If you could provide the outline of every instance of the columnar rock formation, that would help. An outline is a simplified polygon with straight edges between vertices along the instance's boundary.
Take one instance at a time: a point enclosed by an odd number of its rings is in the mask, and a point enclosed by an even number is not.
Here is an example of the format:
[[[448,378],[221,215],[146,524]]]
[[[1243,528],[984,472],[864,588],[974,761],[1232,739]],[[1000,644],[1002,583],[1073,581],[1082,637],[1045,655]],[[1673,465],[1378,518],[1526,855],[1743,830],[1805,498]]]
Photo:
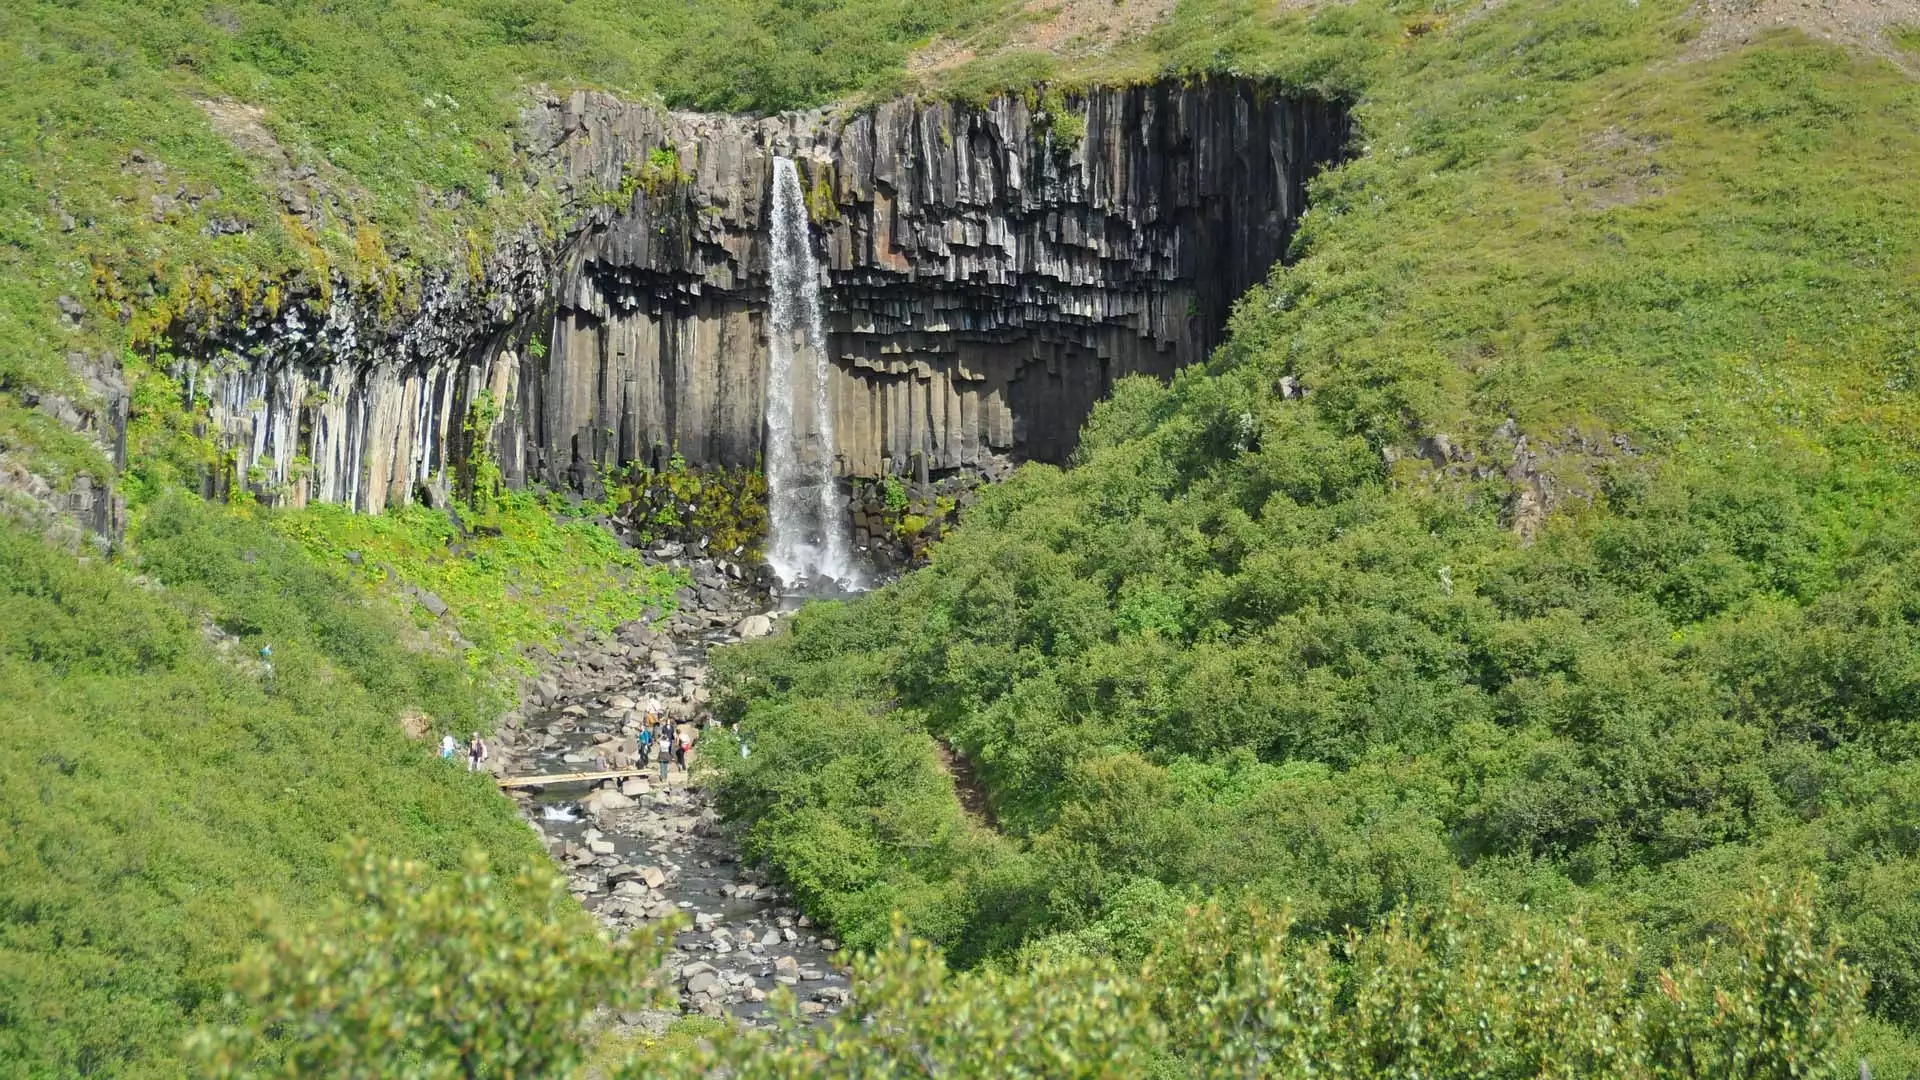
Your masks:
[[[1202,358],[1216,341],[1230,303],[1280,258],[1304,205],[1305,180],[1341,151],[1346,114],[1328,103],[1275,96],[1246,81],[1099,89],[1056,118],[1021,97],[999,97],[981,109],[901,100],[851,115],[801,114],[756,121],[677,115],[581,93],[549,111],[546,129],[574,184],[632,196],[588,230],[574,250],[548,362],[528,367],[542,387],[537,411],[524,422],[548,457],[533,470],[554,473],[560,448],[607,462],[680,452],[690,460],[749,464],[757,453],[765,346],[766,219],[772,157],[785,154],[801,162],[828,278],[828,333],[837,376],[831,392],[843,474],[903,473],[918,456],[930,471],[971,466],[993,452],[1060,461],[1093,403],[1124,373],[1165,374]]]
[[[515,260],[487,305],[452,303],[469,340],[449,347],[445,328],[416,336],[434,347],[409,354],[403,334],[380,340],[335,328],[330,349],[280,350],[220,377],[218,393],[237,452],[306,496],[377,508],[420,486],[440,488],[465,454],[463,419],[484,389],[501,408],[491,438],[508,479],[577,483],[599,466],[660,462],[676,452],[692,463],[754,464],[762,447],[766,370],[771,171],[776,155],[799,162],[823,273],[837,467],[842,476],[958,470],[1007,457],[1064,460],[1090,407],[1128,372],[1167,376],[1216,344],[1230,303],[1281,257],[1302,211],[1308,177],[1340,153],[1348,131],[1344,107],[1234,79],[1099,89],[1061,104],[1008,95],[978,107],[904,100],[853,113],[815,112],[758,119],[682,114],[583,92],[530,110],[527,139],[558,173],[579,219],[556,257]]]

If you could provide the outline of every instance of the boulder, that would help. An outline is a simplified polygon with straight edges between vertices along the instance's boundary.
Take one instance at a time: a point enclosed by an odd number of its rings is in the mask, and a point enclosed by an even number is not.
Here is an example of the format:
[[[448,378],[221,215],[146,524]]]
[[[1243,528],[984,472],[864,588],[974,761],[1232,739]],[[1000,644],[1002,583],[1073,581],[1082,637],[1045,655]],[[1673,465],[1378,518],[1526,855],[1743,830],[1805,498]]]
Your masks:
[[[618,791],[611,789],[605,789],[590,797],[590,804],[603,812],[607,812],[633,808],[638,805],[635,800],[622,794]]]
[[[735,624],[734,631],[740,638],[750,640],[768,636],[772,630],[772,620],[766,614],[756,614],[745,617]]]
[[[425,738],[431,731],[432,724],[431,719],[424,714],[414,711],[409,711],[399,716],[399,723],[404,733],[409,739],[417,741]]]
[[[642,1033],[656,1038],[663,1037],[672,1023],[678,1017],[675,1013],[665,1010],[641,1009],[621,1011],[618,1016],[621,1023],[636,1029]]]

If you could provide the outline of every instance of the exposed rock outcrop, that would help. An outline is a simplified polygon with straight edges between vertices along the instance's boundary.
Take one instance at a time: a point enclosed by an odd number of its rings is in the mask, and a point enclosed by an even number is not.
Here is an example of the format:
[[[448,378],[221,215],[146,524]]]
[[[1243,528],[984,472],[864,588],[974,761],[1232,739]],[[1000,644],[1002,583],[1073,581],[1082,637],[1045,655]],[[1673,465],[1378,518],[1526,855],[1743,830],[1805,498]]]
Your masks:
[[[554,169],[578,217],[557,251],[525,237],[502,248],[484,289],[431,288],[421,316],[394,329],[342,302],[317,326],[294,309],[200,349],[232,357],[203,370],[243,477],[296,503],[312,497],[374,510],[424,490],[433,498],[450,488],[477,435],[489,437],[508,480],[583,484],[599,466],[659,462],[676,451],[693,463],[753,465],[761,449],[767,357],[767,215],[772,158],[789,155],[800,164],[824,274],[838,470],[842,476],[917,475],[967,469],[1004,457],[1064,460],[1090,407],[1128,372],[1167,376],[1215,345],[1231,302],[1280,258],[1303,210],[1308,177],[1340,154],[1348,132],[1344,107],[1233,79],[1095,90],[1050,117],[1036,98],[1000,97],[979,108],[902,100],[853,114],[814,112],[755,119],[676,113],[582,92],[529,110],[528,151]],[[470,432],[465,419],[484,393],[499,407],[489,431]]]
[[[1216,342],[1230,303],[1280,258],[1303,209],[1308,176],[1339,153],[1347,131],[1344,111],[1324,102],[1278,97],[1247,81],[1099,89],[1055,119],[1022,97],[999,97],[982,109],[902,100],[849,116],[813,112],[754,121],[675,114],[583,93],[549,107],[534,125],[577,190],[615,193],[569,252],[551,351],[542,365],[526,365],[517,461],[554,480],[574,455],[608,464],[679,452],[692,461],[749,464],[759,449],[765,361],[766,207],[773,156],[793,156],[801,166],[825,269],[834,420],[842,475],[909,474],[915,456],[934,472],[972,466],[993,451],[1056,461],[1068,455],[1087,412],[1121,374],[1163,375],[1202,358]]]

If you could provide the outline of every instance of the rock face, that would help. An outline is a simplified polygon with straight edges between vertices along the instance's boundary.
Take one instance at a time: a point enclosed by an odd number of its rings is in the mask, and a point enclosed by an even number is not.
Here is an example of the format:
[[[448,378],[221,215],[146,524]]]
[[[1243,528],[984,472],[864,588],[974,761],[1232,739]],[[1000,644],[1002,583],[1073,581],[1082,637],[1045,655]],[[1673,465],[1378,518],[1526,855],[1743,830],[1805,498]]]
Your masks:
[[[857,113],[814,112],[759,119],[682,114],[583,92],[530,109],[525,133],[532,155],[550,165],[578,218],[557,252],[525,240],[502,248],[486,296],[432,296],[420,327],[374,335],[355,312],[336,310],[322,326],[276,325],[249,330],[239,362],[205,372],[240,469],[295,503],[312,497],[373,510],[418,493],[443,494],[483,434],[509,480],[589,486],[596,465],[659,464],[676,451],[694,464],[753,465],[761,451],[767,359],[768,208],[773,158],[792,157],[800,168],[824,278],[838,474],[928,476],[1011,457],[1064,460],[1089,409],[1125,373],[1170,374],[1216,345],[1230,303],[1285,253],[1313,173],[1340,155],[1349,130],[1344,106],[1227,79],[1093,90],[1050,117],[1039,102],[1008,95],[978,107],[900,100]],[[498,405],[490,426],[473,433],[465,421],[482,399]]]
[[[608,464],[680,453],[691,461],[751,465],[760,447],[766,349],[767,218],[772,158],[789,155],[800,165],[824,271],[834,416],[841,475],[863,477],[972,467],[997,450],[1022,458],[1065,459],[1090,408],[1125,373],[1168,375],[1214,346],[1231,302],[1281,258],[1305,202],[1306,179],[1340,153],[1348,131],[1343,109],[1323,102],[1278,97],[1247,81],[1099,89],[1075,104],[1070,118],[1085,134],[1069,143],[1058,132],[1068,123],[1015,96],[977,108],[899,100],[853,116],[809,112],[756,121],[675,114],[583,93],[547,108],[534,124],[577,189],[631,194],[600,214],[569,253],[550,352],[542,363],[524,364],[515,458],[529,474],[557,480],[575,455]]]

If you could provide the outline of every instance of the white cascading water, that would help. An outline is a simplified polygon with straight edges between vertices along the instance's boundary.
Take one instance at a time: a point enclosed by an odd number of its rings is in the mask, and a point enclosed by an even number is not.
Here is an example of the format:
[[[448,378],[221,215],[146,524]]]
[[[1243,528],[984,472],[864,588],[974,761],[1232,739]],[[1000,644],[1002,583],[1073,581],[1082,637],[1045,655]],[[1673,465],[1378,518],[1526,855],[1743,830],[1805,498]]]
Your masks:
[[[807,591],[858,587],[835,478],[832,418],[828,393],[829,366],[818,277],[798,170],[791,158],[775,157],[771,219],[770,361],[765,414],[770,528],[769,563],[785,588]]]

